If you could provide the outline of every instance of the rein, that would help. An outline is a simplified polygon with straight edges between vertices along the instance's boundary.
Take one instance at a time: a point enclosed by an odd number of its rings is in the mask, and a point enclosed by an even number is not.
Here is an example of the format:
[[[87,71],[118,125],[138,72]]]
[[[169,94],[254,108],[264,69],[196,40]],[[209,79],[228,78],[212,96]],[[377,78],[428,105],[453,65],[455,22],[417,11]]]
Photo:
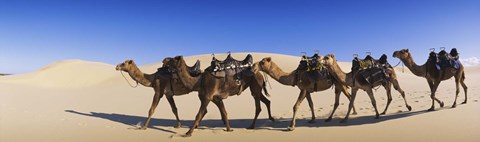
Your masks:
[[[271,85],[269,81],[268,77],[265,72],[261,71],[263,72],[264,79],[266,83],[267,82],[269,86],[270,89],[272,89]]]
[[[404,73],[404,65],[402,61],[399,61],[394,67],[393,65],[394,69],[396,67],[401,63],[402,63],[402,73]]]
[[[130,87],[134,88],[138,87],[138,83],[139,85],[138,81],[136,81],[136,85],[135,86],[131,85],[131,83],[127,80],[122,71],[120,71],[121,74],[125,80],[129,85]]]

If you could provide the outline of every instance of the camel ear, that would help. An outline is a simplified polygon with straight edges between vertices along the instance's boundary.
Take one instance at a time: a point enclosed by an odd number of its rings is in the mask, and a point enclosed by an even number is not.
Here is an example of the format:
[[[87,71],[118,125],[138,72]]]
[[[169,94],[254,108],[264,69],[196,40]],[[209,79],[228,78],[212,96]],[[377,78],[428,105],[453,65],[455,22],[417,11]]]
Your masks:
[[[182,56],[176,56],[175,59],[178,60],[182,59],[184,57]]]
[[[409,49],[404,50],[408,53],[409,51]]]
[[[127,60],[128,65],[129,64],[132,64],[133,62],[133,60]]]
[[[268,62],[272,61],[271,60],[271,57],[267,57],[264,59]]]
[[[328,54],[333,58],[335,58],[335,54]]]

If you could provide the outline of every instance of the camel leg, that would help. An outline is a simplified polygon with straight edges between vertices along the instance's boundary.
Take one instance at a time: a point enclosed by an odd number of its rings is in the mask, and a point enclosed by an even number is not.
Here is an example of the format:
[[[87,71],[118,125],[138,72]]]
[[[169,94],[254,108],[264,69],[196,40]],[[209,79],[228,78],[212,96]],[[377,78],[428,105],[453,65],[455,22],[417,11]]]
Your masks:
[[[346,97],[347,97],[350,102],[351,100],[351,96],[349,92],[348,92],[346,87],[344,86],[342,90],[341,90]],[[352,115],[356,115],[357,113],[355,106],[353,104],[353,110]]]
[[[206,114],[207,114],[208,110],[209,109],[205,109],[204,113],[203,114],[201,119],[199,120],[202,121]],[[197,126],[194,128],[198,128],[198,124]],[[218,106],[217,105],[217,107],[218,107]],[[222,118],[222,120],[223,120],[223,119]],[[225,124],[225,121],[224,122]]]
[[[218,100],[220,98],[214,98],[212,101],[217,107],[218,108],[220,113],[223,113],[221,108],[222,106],[223,105],[219,103],[223,103]],[[224,116],[222,115],[221,114],[221,118],[223,122],[223,124],[226,124],[226,120]],[[205,112],[203,117],[202,116],[202,121],[204,116],[205,116],[206,112]]]
[[[201,101],[201,105],[195,119],[194,123],[189,130],[184,136],[186,137],[190,137],[192,134],[195,128],[197,128],[201,120],[206,112],[207,107],[210,102],[210,100],[206,98],[201,97],[200,93],[199,96],[199,97]]]
[[[350,112],[353,107],[357,92],[358,92],[358,88],[356,88],[352,87],[351,92],[351,99],[349,105],[349,107],[347,113],[345,117],[341,122],[342,123],[346,123],[349,117],[350,113]]]
[[[310,92],[307,92],[306,97],[311,111],[312,117],[310,121],[308,122],[311,123],[315,123],[316,121],[316,119],[314,107],[313,100],[312,100]]]
[[[164,94],[163,95],[163,91],[156,91],[154,97],[153,96],[153,101],[151,106],[149,110],[148,118],[146,120],[145,124],[140,128],[138,129],[145,130],[148,126],[148,125],[150,122],[152,115],[153,115],[156,108],[158,104],[160,99],[162,98]]]
[[[457,99],[460,91],[459,89],[460,81],[458,75],[456,75],[455,78],[456,92],[456,93],[453,105],[452,104],[452,108],[455,108],[456,106]]]
[[[341,91],[336,87],[335,90],[335,101],[333,110],[331,114],[328,118],[328,119],[325,120],[325,122],[328,122],[332,120],[333,114],[334,114],[336,110],[339,105],[339,100]]]
[[[386,89],[387,95],[387,102],[386,106],[384,110],[381,114],[381,115],[385,115],[388,108],[392,100],[391,89],[391,85],[392,84],[388,83],[383,87]]]
[[[254,119],[252,123],[247,129],[254,129],[255,127],[255,126],[258,116],[260,113],[261,112],[260,99],[254,96],[255,104],[255,114]]]
[[[301,90],[301,91],[297,100],[293,108],[293,117],[291,123],[291,125],[287,128],[289,131],[293,131],[295,128],[296,122],[295,124],[296,118],[296,113],[298,109],[299,106],[306,96],[307,92],[306,90]]]
[[[262,94],[260,97],[261,102],[262,102],[266,105],[268,113],[269,119],[269,120],[274,121],[276,120],[272,117],[271,113],[270,104],[270,100],[264,96]]]
[[[175,118],[177,119],[177,125],[173,127],[178,128],[182,127],[182,123],[180,122],[180,118],[178,118],[177,105],[175,105],[175,100],[173,100],[173,96],[168,96],[167,94],[166,98],[167,96],[168,103],[170,103],[170,106],[172,109],[173,114],[175,114]]]
[[[467,91],[468,87],[466,85],[465,86],[464,79],[462,76],[463,79],[461,79],[461,82],[460,82],[464,90],[465,95],[465,99],[463,103],[461,104],[466,104],[467,102]]]
[[[406,98],[405,92],[401,89],[399,84],[398,81],[399,80],[394,79],[396,80],[392,80],[392,82],[394,89],[398,91],[400,93],[404,100],[406,106],[409,111],[413,110],[412,109],[410,105],[408,105]]]
[[[435,107],[434,104],[436,100],[440,105],[440,107],[443,107],[444,103],[440,101],[440,100],[435,97],[435,94],[438,87],[440,83],[440,81],[432,82],[431,80],[429,83],[431,89],[431,93],[432,105],[430,109],[427,110],[430,111],[434,111],[435,109]]]
[[[375,119],[379,119],[379,115],[378,110],[376,105],[376,101],[372,90],[371,89],[371,88],[367,90],[367,93],[375,110],[376,114],[376,115]]]
[[[217,104],[220,110],[221,116],[222,114],[222,120],[223,118],[226,126],[226,130],[225,131],[229,132],[233,131],[230,127],[228,119],[228,117],[223,101],[221,98],[217,98],[217,99],[212,100],[215,101],[213,102]]]

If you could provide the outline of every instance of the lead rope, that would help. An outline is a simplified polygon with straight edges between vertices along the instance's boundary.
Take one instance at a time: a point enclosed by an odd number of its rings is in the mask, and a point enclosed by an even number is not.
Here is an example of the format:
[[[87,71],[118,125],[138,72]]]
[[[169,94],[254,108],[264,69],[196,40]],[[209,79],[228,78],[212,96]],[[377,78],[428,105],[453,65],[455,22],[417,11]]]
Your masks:
[[[269,81],[268,77],[264,71],[263,73],[264,79],[268,84],[270,89],[272,89],[271,85]]]
[[[404,73],[404,65],[402,61],[400,61],[394,66],[392,67],[396,67],[401,64],[400,63],[402,64],[402,73]]]
[[[137,83],[136,86],[131,85],[131,83],[127,80],[122,71],[120,71],[121,74],[125,80],[129,85],[130,87],[134,88],[138,87],[138,83],[139,84],[137,80],[136,83]]]

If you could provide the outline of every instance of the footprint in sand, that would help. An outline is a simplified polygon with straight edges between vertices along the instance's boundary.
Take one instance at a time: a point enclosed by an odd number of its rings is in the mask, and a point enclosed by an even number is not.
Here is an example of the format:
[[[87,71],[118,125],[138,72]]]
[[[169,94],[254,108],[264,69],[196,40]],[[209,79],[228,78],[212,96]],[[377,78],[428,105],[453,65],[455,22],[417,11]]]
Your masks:
[[[473,102],[478,102],[478,100],[474,100]]]

